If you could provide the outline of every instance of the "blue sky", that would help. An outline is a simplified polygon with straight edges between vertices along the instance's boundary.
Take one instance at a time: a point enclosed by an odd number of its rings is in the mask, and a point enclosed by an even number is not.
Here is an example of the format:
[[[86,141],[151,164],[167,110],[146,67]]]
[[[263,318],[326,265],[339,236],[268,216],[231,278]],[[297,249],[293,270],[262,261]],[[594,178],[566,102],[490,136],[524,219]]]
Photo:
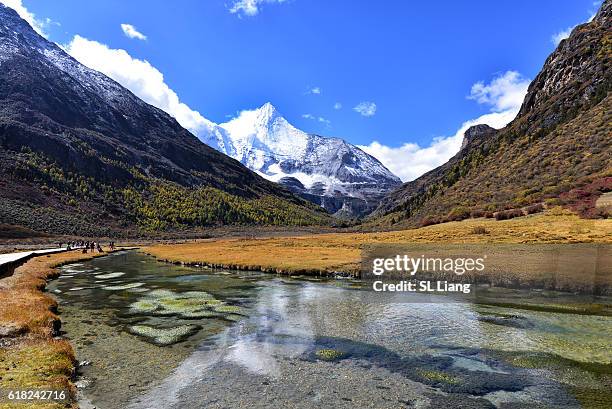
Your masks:
[[[422,168],[401,176],[405,180],[447,158],[457,149],[457,133],[464,124],[487,115],[504,113],[505,119],[494,119],[493,125],[502,125],[516,110],[529,79],[533,78],[555,46],[554,36],[588,19],[599,6],[591,0],[438,1],[434,4],[425,1],[271,0],[187,0],[172,2],[162,1],[0,0],[10,6],[17,3],[31,13],[50,40],[69,47],[78,35],[81,48],[74,47],[72,54],[87,65],[112,63],[112,56],[100,57],[98,43],[110,50],[126,50],[116,66],[121,67],[122,61],[135,70],[125,85],[146,84],[146,76],[155,77],[155,73],[143,67],[144,61],[164,76],[154,86],[167,87],[186,107],[217,123],[224,122],[241,110],[255,108],[270,100],[292,124],[303,130],[329,136],[339,136],[352,143],[366,147],[396,173],[401,173],[402,161],[431,155]],[[134,61],[140,61],[145,80],[137,81],[139,67],[134,68]],[[447,139],[448,143],[434,152],[426,150]],[[141,91],[157,94],[169,91],[152,89]]]

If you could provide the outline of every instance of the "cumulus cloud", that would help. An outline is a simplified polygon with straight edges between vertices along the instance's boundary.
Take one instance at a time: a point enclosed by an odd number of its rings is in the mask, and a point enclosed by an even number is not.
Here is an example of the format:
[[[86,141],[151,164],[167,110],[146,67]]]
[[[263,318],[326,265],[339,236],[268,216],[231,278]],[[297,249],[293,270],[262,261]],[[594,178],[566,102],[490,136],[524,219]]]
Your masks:
[[[556,47],[564,39],[568,38],[574,28],[581,24],[592,21],[596,15],[596,11],[591,11],[588,19],[580,23],[569,27],[556,33],[551,36],[551,40]],[[593,8],[598,9],[602,2],[600,1],[594,1],[592,4]]]
[[[428,147],[422,147],[414,143],[406,143],[398,147],[390,147],[375,141],[366,146],[358,146],[363,150],[380,160],[385,166],[405,182],[413,180],[425,173],[441,165],[446,162],[459,151],[463,138],[464,132],[471,126],[479,124],[486,124],[497,129],[502,128],[514,119],[519,110],[530,82],[514,71],[509,71],[493,79],[490,83],[479,82],[473,85],[469,98],[475,100],[479,103],[490,105],[492,111],[477,118],[466,121],[462,124],[454,135],[436,137]]]
[[[278,4],[286,2],[288,0],[233,0],[232,4],[229,10],[232,14],[244,15],[249,16],[254,16],[258,14],[260,10],[262,4],[267,3],[278,3]]]
[[[552,35],[551,37],[551,41],[556,45],[557,45],[563,40],[567,38],[568,38],[571,33],[571,31],[577,26],[571,26],[566,29]]]
[[[470,94],[467,98],[475,100],[479,103],[484,104],[488,104],[492,106],[494,111],[499,112],[521,106],[526,90],[530,81],[524,78],[517,71],[508,71],[494,79],[489,84],[479,81],[472,86]]]
[[[335,110],[339,110],[342,109],[342,104],[340,102],[336,102],[333,107]]]
[[[44,32],[45,27],[51,23],[50,19],[41,20],[36,18],[35,14],[31,12],[23,5],[22,0],[0,0],[0,2],[16,11],[20,17],[29,23],[36,32],[45,37],[48,35]]]
[[[311,94],[319,95],[323,92],[322,91],[320,87],[314,87],[309,90],[310,95]]]
[[[314,120],[324,124],[328,126],[331,124],[331,121],[321,116],[318,116],[318,117],[309,113],[302,115],[302,118],[312,120]]]
[[[202,131],[210,129],[212,123],[205,118],[198,112],[192,109],[180,100],[177,94],[165,82],[163,74],[147,61],[134,58],[123,49],[113,49],[104,44],[75,35],[69,44],[63,46],[66,51],[81,63],[110,77],[131,91],[146,102],[163,110],[172,116],[184,127],[197,134]]]
[[[364,101],[365,102],[361,102],[352,109],[365,117],[371,117],[375,115],[377,108],[376,104],[374,102]]]
[[[147,36],[138,31],[133,25],[124,23],[120,25],[123,32],[128,38],[142,40],[146,40]]]

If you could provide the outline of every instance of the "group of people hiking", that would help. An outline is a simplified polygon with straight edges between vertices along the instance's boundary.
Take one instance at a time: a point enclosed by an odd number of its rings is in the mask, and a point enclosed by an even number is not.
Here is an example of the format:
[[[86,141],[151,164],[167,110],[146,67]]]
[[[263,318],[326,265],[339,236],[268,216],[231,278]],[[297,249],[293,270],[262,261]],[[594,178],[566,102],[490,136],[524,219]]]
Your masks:
[[[94,252],[96,251],[100,253],[104,252],[101,246],[100,242],[92,241],[87,241],[81,240],[79,241],[70,241],[66,243],[66,247],[68,250],[82,248],[82,252],[86,253],[89,251]],[[109,242],[109,247],[111,251],[115,249],[115,245],[114,241]],[[64,243],[60,241],[59,245],[60,249],[64,247]]]

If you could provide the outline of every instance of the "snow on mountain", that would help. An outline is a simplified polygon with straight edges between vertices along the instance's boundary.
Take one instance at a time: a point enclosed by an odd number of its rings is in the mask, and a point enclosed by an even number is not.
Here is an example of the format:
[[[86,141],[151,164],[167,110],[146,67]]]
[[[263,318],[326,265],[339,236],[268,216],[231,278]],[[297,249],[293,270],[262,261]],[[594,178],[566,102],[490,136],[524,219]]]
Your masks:
[[[280,115],[272,104],[268,103],[257,109],[243,112],[235,119],[220,125],[207,121],[197,135],[203,142],[238,161],[267,179],[280,183],[304,197],[324,207],[331,212],[350,217],[364,215],[373,210],[384,195],[401,184],[400,180],[373,157],[341,139],[324,137],[306,133],[296,128]],[[22,24],[15,13],[0,5],[0,13],[7,24],[3,29],[4,39],[0,46],[0,64],[11,59],[16,55],[31,55],[43,64],[53,67],[63,73],[66,81],[74,83],[75,92],[84,95],[94,94],[108,105],[122,114],[126,123],[137,128],[139,111],[151,106],[105,75],[81,64],[56,45],[35,34]],[[161,110],[151,109],[151,113],[158,119],[166,116]],[[97,102],[86,99],[92,111],[96,109]]]
[[[267,179],[283,184],[303,196],[320,204],[332,212],[347,216],[361,216],[372,210],[384,194],[400,185],[401,181],[372,156],[339,138],[330,138],[304,132],[296,128],[280,115],[272,104],[267,103],[257,109],[243,112],[237,117],[226,123],[218,125],[199,135],[202,141],[222,152],[238,160]]]

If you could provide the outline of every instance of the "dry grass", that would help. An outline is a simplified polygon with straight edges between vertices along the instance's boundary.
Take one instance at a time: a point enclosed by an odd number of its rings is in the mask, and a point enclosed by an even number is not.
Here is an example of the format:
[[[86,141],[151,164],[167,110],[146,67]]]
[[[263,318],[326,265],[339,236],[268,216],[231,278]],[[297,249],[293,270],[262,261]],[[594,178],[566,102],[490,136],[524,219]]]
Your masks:
[[[585,220],[558,208],[545,213],[502,221],[487,219],[472,219],[429,226],[417,229],[389,232],[367,233],[336,233],[283,238],[207,240],[195,243],[150,246],[144,250],[162,260],[229,268],[252,269],[293,274],[338,271],[358,271],[362,248],[370,244],[458,243],[612,243],[612,220]],[[474,228],[487,230],[487,234],[474,234]]]
[[[18,332],[43,336],[51,336],[54,326],[59,318],[52,312],[57,308],[57,304],[52,298],[40,291],[45,287],[47,279],[55,278],[58,274],[55,268],[64,264],[90,259],[104,254],[84,254],[79,251],[73,251],[45,256],[41,256],[31,259],[21,266],[16,268],[12,276],[0,280],[0,326],[6,326],[15,327]]]
[[[71,381],[75,364],[74,351],[67,341],[53,339],[54,332],[59,328],[59,318],[55,313],[57,305],[54,299],[42,292],[48,279],[58,275],[56,268],[61,265],[91,259],[105,254],[83,254],[80,250],[32,258],[15,270],[12,276],[0,280],[0,328],[5,336],[5,345],[0,348],[0,390],[38,388],[56,390],[65,390],[70,392],[69,407],[74,407],[75,391]],[[66,404],[52,403],[28,404],[6,403],[2,402],[0,408],[67,408]]]

